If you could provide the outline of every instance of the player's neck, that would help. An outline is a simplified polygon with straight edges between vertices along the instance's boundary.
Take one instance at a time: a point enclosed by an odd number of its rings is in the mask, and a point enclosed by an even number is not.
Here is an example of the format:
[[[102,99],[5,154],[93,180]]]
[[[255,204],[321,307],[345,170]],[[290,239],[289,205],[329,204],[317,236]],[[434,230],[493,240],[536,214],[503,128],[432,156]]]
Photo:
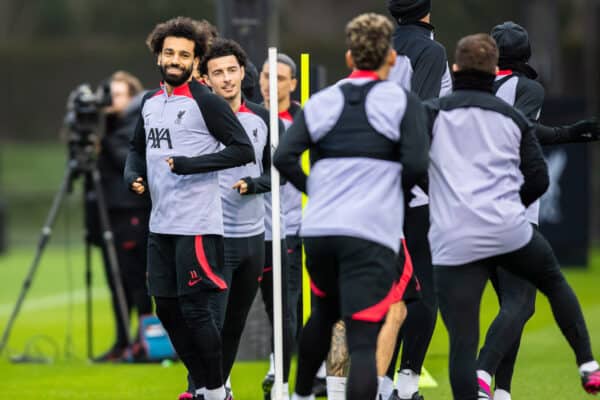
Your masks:
[[[226,100],[228,103],[233,112],[236,113],[238,112],[241,106],[242,102],[242,98],[241,93],[238,95],[234,97],[236,98],[230,99],[226,99]]]
[[[168,96],[171,96],[175,88],[183,86],[187,84],[191,81],[192,77],[190,77],[187,81],[182,84],[178,86],[173,86],[169,84],[166,82],[164,82],[164,86],[166,90]]]
[[[291,101],[290,97],[286,97],[285,99],[279,101],[278,104],[278,113],[280,113],[289,110],[289,109],[291,105]]]
[[[382,80],[386,80],[389,76],[391,70],[391,66],[384,64],[383,66],[378,69],[374,71],[379,77]]]

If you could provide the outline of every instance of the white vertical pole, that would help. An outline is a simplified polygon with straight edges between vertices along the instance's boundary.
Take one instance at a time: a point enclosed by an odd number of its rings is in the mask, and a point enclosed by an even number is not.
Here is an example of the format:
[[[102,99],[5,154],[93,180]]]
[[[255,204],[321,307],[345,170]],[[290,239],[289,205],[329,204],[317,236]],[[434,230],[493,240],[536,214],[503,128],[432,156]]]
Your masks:
[[[283,400],[283,318],[282,289],[281,240],[280,201],[280,179],[278,171],[271,164],[272,213],[272,245],[273,275],[273,311],[274,319],[273,323],[274,335],[274,351],[275,373],[274,400]],[[271,154],[273,154],[278,145],[279,139],[279,130],[277,84],[277,49],[271,46],[268,51],[269,73],[269,94],[270,128]]]

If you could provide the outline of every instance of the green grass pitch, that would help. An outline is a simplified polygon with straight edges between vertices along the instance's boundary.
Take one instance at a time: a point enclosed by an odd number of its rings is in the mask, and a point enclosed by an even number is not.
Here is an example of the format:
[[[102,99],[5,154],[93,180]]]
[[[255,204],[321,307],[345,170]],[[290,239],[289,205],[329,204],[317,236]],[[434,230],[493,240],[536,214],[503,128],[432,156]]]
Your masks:
[[[179,362],[167,368],[157,365],[92,365],[85,360],[85,309],[83,259],[83,250],[76,246],[70,249],[55,244],[45,253],[24,306],[13,331],[8,349],[0,359],[0,399],[47,399],[51,400],[82,399],[174,399],[184,387],[185,371]],[[546,300],[539,295],[536,314],[527,326],[517,366],[512,395],[516,399],[549,399],[571,400],[591,398],[581,390],[574,358],[554,322]],[[600,340],[600,252],[593,251],[590,270],[568,270],[565,274],[579,296],[593,339]],[[33,248],[20,247],[0,259],[0,330],[4,328],[33,255]],[[97,253],[94,263],[94,322],[95,334],[94,347],[97,353],[107,348],[113,338],[113,324],[109,309],[108,296]],[[439,321],[425,365],[438,383],[440,387],[422,390],[426,399],[450,399],[447,366],[447,338],[443,324]],[[236,399],[245,400],[262,399],[260,384],[267,367],[266,361],[238,362],[234,368],[232,379]],[[8,361],[8,355],[22,353],[27,342],[37,335],[49,337],[58,345],[58,354],[51,365],[30,364],[13,364]],[[481,326],[486,329],[497,310],[497,303],[493,292],[488,288],[483,302]],[[52,355],[55,349],[41,340],[38,345],[46,353]],[[65,337],[70,325],[73,335],[72,346],[66,346]]]

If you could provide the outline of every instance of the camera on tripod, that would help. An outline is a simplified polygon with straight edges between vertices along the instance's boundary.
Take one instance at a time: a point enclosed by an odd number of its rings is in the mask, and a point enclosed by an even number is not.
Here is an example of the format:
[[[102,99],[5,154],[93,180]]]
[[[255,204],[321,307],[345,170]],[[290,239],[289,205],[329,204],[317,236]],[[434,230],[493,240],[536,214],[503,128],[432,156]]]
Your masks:
[[[90,85],[86,83],[80,85],[69,94],[67,102],[67,113],[65,117],[65,126],[69,132],[68,142],[70,147],[79,147],[94,144],[96,138],[93,136],[102,121],[101,117],[104,109],[112,104],[110,86],[108,82],[104,82],[97,87],[96,91],[93,91]]]
[[[96,211],[98,215],[102,240],[106,249],[108,263],[114,283],[119,318],[126,327],[129,323],[129,313],[127,307],[126,298],[119,272],[118,260],[101,182],[101,177],[97,163],[97,155],[99,138],[104,133],[106,108],[112,104],[109,80],[97,87],[95,93],[89,84],[81,84],[69,94],[67,102],[67,112],[64,119],[64,125],[68,134],[68,162],[63,180],[53,200],[40,236],[35,254],[16,303],[0,340],[0,355],[6,347],[10,333],[39,264],[42,254],[48,243],[60,208],[65,198],[72,190],[74,182],[78,177],[82,177],[84,182],[84,194],[86,198],[92,190],[95,196]],[[87,310],[86,314],[88,358],[92,359],[92,280],[90,243],[86,239],[86,288]],[[39,358],[32,358],[28,356],[14,359],[14,362],[39,361]]]

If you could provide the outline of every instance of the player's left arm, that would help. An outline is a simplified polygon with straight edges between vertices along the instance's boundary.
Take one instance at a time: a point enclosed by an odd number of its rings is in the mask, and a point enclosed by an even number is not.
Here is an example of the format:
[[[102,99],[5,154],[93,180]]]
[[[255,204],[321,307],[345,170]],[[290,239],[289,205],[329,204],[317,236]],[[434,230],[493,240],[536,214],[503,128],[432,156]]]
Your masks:
[[[600,140],[600,124],[597,118],[591,118],[589,119],[581,120],[571,125],[569,125],[554,127],[547,126],[539,123],[535,125],[536,131],[536,135],[541,145],[555,145],[569,143],[580,143],[591,142]]]
[[[529,79],[520,79],[517,88],[517,97],[515,103],[515,107],[524,114],[530,120],[535,123],[535,133],[538,140],[541,145],[555,145],[567,143],[578,143],[595,141],[600,140],[600,124],[596,118],[591,118],[578,121],[574,124],[554,127],[539,123],[539,119],[545,95],[544,89],[540,83]]]

